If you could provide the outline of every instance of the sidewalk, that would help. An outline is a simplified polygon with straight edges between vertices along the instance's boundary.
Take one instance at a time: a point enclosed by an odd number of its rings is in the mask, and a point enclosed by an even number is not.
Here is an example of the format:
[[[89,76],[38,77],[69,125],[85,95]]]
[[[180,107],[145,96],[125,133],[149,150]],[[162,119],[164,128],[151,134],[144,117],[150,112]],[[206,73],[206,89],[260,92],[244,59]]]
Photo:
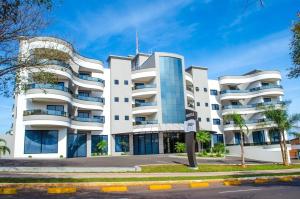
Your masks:
[[[0,173],[0,178],[136,178],[159,177],[187,177],[194,176],[192,177],[211,176],[226,176],[230,175],[231,176],[244,175],[267,174],[278,174],[282,173],[286,174],[291,173],[295,173],[299,172],[300,174],[300,169],[286,169],[282,170],[265,170],[247,171],[243,171],[221,172],[202,172],[180,173]]]

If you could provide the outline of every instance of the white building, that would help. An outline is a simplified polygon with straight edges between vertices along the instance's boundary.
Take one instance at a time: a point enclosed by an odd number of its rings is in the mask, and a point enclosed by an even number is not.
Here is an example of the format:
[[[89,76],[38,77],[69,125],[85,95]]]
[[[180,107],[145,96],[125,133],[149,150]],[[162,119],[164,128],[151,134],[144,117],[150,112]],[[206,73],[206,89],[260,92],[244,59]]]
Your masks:
[[[139,53],[134,56],[120,56],[110,55],[107,60],[108,68],[100,61],[89,59],[78,55],[70,44],[60,39],[47,37],[37,37],[29,39],[22,39],[20,45],[20,55],[27,56],[42,49],[57,52],[61,55],[58,60],[54,58],[49,59],[43,58],[49,66],[46,70],[57,75],[58,81],[56,85],[46,84],[37,84],[33,82],[32,73],[39,71],[20,72],[27,86],[27,91],[16,95],[15,100],[13,133],[15,138],[14,156],[19,158],[30,157],[37,158],[88,157],[97,153],[96,145],[101,140],[105,140],[108,146],[106,152],[110,155],[175,153],[175,142],[184,142],[183,124],[186,114],[192,112],[196,113],[200,129],[207,130],[213,134],[211,145],[222,142],[229,145],[232,154],[238,153],[234,145],[239,143],[235,128],[230,124],[223,125],[223,116],[231,112],[239,112],[245,116],[251,127],[251,133],[244,142],[262,145],[258,147],[249,146],[249,158],[253,148],[267,154],[271,151],[275,156],[269,161],[280,159],[280,151],[277,145],[265,145],[276,142],[276,136],[270,134],[268,127],[257,126],[253,121],[261,121],[262,117],[255,105],[262,103],[282,103],[283,90],[280,84],[281,74],[276,71],[255,71],[242,76],[227,76],[221,77],[217,80],[208,80],[207,68],[193,66],[186,68],[183,56],[177,54],[157,52],[150,54]]]

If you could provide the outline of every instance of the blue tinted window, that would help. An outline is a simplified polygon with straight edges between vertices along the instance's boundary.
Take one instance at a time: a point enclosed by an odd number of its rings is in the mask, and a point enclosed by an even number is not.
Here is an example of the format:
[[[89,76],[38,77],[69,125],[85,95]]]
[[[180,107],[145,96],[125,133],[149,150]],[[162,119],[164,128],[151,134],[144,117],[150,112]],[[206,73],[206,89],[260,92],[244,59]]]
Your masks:
[[[219,110],[219,105],[217,104],[212,104],[211,107],[212,105],[212,110]]]
[[[108,137],[107,135],[92,135],[91,138],[91,152],[94,153],[100,153],[100,152],[97,147],[97,144],[101,141],[106,141],[104,142],[108,143]],[[108,145],[107,143],[106,147],[102,153],[107,154],[108,146]]]
[[[213,134],[213,143],[215,144],[222,143],[223,145],[224,141],[223,134]]]
[[[213,125],[220,125],[221,121],[220,123],[220,119],[213,119]]]
[[[183,81],[182,60],[177,58],[171,57],[160,57],[160,82],[161,92],[162,114],[162,123],[183,123],[185,120],[184,92]]]
[[[218,91],[216,90],[211,89],[210,91],[210,95],[214,95],[217,96],[218,95]]]
[[[115,135],[115,152],[129,152],[129,135]]]
[[[264,131],[262,130],[260,131],[256,131],[252,132],[253,139],[253,143],[254,143],[258,144],[263,143],[265,142]]]
[[[24,153],[26,154],[30,154],[49,153],[57,153],[58,149],[58,131],[52,130],[53,131],[35,130],[26,130],[25,132],[25,136]]]

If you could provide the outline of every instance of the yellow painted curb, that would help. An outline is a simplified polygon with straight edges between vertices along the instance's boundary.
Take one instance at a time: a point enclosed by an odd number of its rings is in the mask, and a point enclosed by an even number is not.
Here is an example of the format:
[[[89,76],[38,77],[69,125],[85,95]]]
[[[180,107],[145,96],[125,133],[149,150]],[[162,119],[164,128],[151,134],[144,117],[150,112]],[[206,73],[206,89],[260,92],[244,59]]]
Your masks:
[[[55,194],[70,193],[74,193],[76,192],[76,188],[74,187],[51,187],[53,188],[48,188],[48,194]]]
[[[271,180],[264,178],[256,178],[254,182],[256,184],[261,184],[269,182]]]
[[[158,190],[167,190],[172,189],[172,185],[170,184],[159,184],[161,185],[157,184],[152,184],[154,185],[149,185],[149,190],[153,191]]]
[[[293,180],[293,178],[291,177],[281,177],[280,176],[279,181],[284,182],[292,182]]]
[[[195,188],[208,187],[209,185],[209,183],[207,182],[194,182],[190,183],[190,188]]]
[[[6,194],[4,195],[9,194],[16,194],[17,193],[16,188],[0,188],[0,194]]]
[[[102,187],[101,190],[103,192],[124,192],[128,191],[128,190],[127,186],[109,186],[105,187]]]
[[[223,184],[226,186],[234,186],[241,185],[241,181],[237,180],[227,180],[223,181]]]

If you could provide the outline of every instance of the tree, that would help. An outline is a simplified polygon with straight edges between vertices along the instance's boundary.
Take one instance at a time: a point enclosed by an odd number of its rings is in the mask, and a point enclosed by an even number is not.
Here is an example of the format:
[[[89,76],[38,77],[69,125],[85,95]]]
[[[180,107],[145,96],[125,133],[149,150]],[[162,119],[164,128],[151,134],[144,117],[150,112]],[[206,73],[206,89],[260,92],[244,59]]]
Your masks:
[[[46,64],[42,64],[37,60],[31,58],[33,57],[28,57],[24,59],[18,55],[19,40],[23,37],[30,37],[36,35],[36,33],[47,25],[45,17],[45,12],[51,10],[53,4],[52,0],[0,0],[0,94],[7,96],[9,96],[14,92],[15,84],[21,81],[17,71],[28,69],[32,67],[41,68]],[[20,88],[17,85],[16,89]],[[24,87],[21,85],[20,89]]]
[[[104,140],[102,140],[98,142],[96,146],[97,146],[97,150],[102,156],[106,150],[107,146],[107,142]]]
[[[196,133],[196,138],[198,145],[198,150],[199,152],[203,150],[203,144],[209,142],[211,140],[211,136],[207,131],[201,130]]]
[[[291,41],[290,45],[291,51],[291,55],[294,66],[290,68],[289,69],[288,77],[291,78],[296,78],[300,77],[300,19],[300,14],[298,14],[298,20],[294,25],[292,29],[293,35],[292,41]]]
[[[5,140],[0,138],[0,158],[3,154],[4,155],[8,152],[10,155],[10,151],[9,147],[6,146],[6,141]]]
[[[233,114],[226,115],[224,119],[228,121],[228,120],[232,120],[235,126],[239,128],[240,138],[241,156],[241,166],[243,167],[247,166],[245,165],[244,148],[244,143],[245,129],[246,131],[247,135],[249,131],[244,118],[243,119],[242,115],[235,113],[231,113]]]
[[[186,147],[185,143],[177,142],[175,144],[175,149],[177,153],[181,153],[185,152],[186,148]]]
[[[299,128],[296,123],[300,121],[300,114],[296,114],[289,116],[287,109],[285,105],[280,106],[282,107],[269,106],[263,107],[264,111],[263,113],[268,121],[270,121],[274,123],[275,127],[273,127],[273,129],[278,130],[280,134],[280,145],[283,163],[283,164],[287,166],[289,165],[288,154],[285,132],[286,132],[293,128]]]

